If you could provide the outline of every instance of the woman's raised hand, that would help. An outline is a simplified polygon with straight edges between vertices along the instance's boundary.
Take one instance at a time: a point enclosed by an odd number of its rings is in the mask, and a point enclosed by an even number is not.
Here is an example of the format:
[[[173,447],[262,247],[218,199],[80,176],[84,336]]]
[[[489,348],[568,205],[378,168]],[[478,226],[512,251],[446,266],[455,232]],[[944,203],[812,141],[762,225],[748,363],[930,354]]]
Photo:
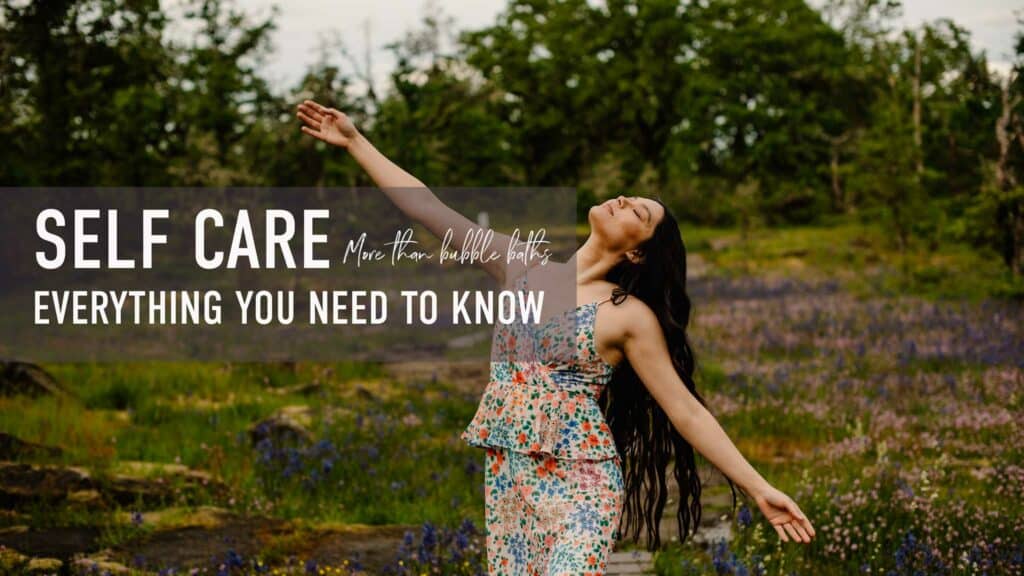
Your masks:
[[[798,542],[808,543],[815,536],[815,532],[810,522],[791,498],[773,487],[768,487],[763,493],[757,494],[755,499],[761,511],[773,526],[783,541],[789,541],[789,537]]]
[[[335,109],[325,107],[311,100],[306,100],[297,107],[297,117],[305,123],[301,128],[303,132],[330,144],[346,148],[360,134],[351,120],[346,114]]]

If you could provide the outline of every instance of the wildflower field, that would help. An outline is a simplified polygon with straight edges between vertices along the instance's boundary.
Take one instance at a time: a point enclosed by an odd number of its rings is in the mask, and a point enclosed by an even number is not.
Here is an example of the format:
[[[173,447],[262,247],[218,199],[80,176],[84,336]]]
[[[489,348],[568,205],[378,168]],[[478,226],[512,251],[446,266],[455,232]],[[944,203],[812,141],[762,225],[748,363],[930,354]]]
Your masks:
[[[0,573],[116,574],[486,574],[483,540],[483,452],[460,443],[458,435],[475,410],[487,373],[439,364],[405,371],[377,364],[87,364],[43,366],[54,380],[47,390],[5,392],[0,398],[0,498]],[[985,286],[967,285],[952,270],[960,261],[928,264],[945,275],[902,273],[882,252],[863,261],[867,249],[838,232],[776,234],[757,246],[723,242],[711,231],[694,232],[691,295],[694,305],[692,340],[698,364],[698,386],[730,436],[767,479],[794,497],[815,524],[818,538],[809,546],[781,542],[750,502],[735,513],[709,506],[729,538],[667,544],[654,558],[658,574],[1024,574],[1024,306],[1018,300],[985,297]]]
[[[790,493],[810,516],[819,536],[810,546],[783,544],[755,510],[744,508],[731,520],[733,541],[718,542],[699,555],[676,549],[658,560],[665,574],[1024,574],[1024,308],[1019,300],[985,296],[1000,289],[998,275],[986,276],[985,267],[959,251],[900,260],[876,248],[878,237],[849,227],[830,234],[798,231],[752,239],[753,246],[703,252],[719,264],[745,255],[728,278],[705,278],[694,287],[697,356],[710,359],[700,371],[707,401],[739,447],[771,481]],[[770,274],[754,276],[746,272],[759,265],[775,268]]]

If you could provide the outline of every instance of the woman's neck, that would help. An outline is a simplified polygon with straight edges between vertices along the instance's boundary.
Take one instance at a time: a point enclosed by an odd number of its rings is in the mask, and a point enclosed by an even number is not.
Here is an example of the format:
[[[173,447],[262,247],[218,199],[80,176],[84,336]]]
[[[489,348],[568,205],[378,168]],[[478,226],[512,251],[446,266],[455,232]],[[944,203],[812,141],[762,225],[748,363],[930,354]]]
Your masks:
[[[577,285],[584,285],[597,280],[604,280],[609,270],[619,261],[620,257],[604,250],[593,240],[593,236],[589,236],[587,240],[573,255],[566,264],[575,267]]]

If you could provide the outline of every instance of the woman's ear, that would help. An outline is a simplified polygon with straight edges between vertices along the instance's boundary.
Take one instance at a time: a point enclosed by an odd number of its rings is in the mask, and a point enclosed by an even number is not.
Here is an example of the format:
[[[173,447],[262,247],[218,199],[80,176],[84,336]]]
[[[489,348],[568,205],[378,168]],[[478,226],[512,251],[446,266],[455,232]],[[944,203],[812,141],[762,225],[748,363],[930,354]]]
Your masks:
[[[627,251],[626,256],[632,264],[638,264],[642,262],[644,254],[642,250],[638,249]]]

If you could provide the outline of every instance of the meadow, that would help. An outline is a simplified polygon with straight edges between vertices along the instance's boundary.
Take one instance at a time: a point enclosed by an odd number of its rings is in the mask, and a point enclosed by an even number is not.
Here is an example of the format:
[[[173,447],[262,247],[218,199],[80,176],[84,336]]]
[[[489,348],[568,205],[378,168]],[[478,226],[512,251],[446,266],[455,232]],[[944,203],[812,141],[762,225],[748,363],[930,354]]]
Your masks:
[[[955,246],[897,254],[889,247],[885,230],[863,225],[757,231],[746,237],[730,230],[683,229],[691,257],[692,339],[698,364],[698,388],[739,448],[769,480],[794,497],[814,523],[819,537],[809,546],[781,542],[750,502],[733,511],[710,503],[706,515],[720,518],[728,538],[669,544],[654,557],[657,574],[1023,574],[1024,564],[1024,306],[1015,296],[1021,290],[985,257]],[[472,417],[487,375],[476,366],[440,362],[432,365],[167,363],[46,365],[62,391],[37,395],[11,394],[0,397],[3,450],[0,572],[187,574],[484,574],[482,451],[463,445],[457,435]]]

